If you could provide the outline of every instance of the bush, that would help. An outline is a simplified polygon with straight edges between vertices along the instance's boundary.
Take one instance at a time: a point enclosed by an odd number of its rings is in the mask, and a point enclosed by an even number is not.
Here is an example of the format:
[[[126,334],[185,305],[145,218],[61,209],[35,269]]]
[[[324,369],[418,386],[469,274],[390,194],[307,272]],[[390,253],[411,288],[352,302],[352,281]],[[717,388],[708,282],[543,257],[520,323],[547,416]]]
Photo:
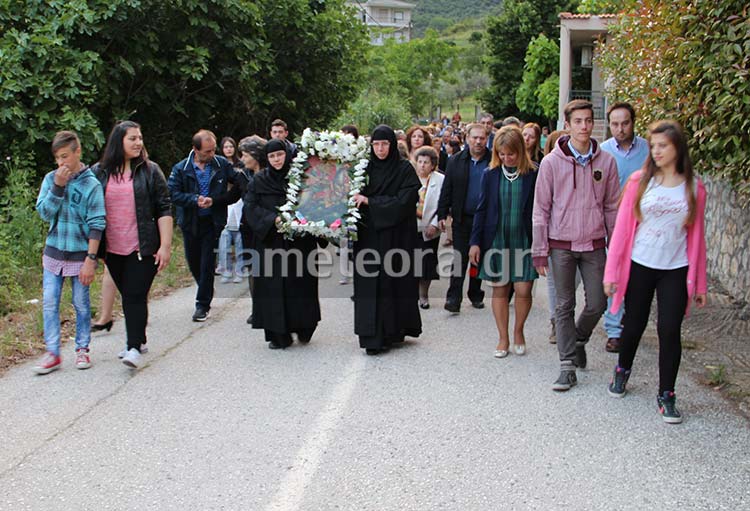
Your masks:
[[[5,314],[15,309],[24,289],[36,285],[39,275],[46,230],[46,226],[35,210],[38,189],[34,184],[34,170],[27,159],[8,156],[3,163],[6,175],[6,185],[0,191],[0,315]]]
[[[629,8],[619,21],[609,26],[609,38],[598,57],[604,73],[611,80],[607,92],[610,101],[630,101],[636,108],[639,128],[643,131],[652,121],[672,117],[683,125],[692,141],[689,147],[698,172],[710,173],[731,183],[746,196],[750,196],[750,72],[750,22],[745,0],[682,0],[666,3],[655,0],[631,0]]]
[[[352,123],[356,125],[363,136],[369,133],[379,124],[386,124],[395,129],[403,129],[411,125],[411,117],[400,97],[396,94],[388,93],[383,94],[364,91],[338,119],[332,129],[339,129],[342,125]]]

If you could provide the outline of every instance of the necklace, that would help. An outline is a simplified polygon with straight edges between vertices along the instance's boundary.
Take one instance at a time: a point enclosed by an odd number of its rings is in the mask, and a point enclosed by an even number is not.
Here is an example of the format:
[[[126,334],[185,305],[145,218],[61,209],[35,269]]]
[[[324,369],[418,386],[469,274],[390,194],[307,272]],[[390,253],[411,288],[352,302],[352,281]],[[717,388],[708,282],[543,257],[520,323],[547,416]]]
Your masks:
[[[511,182],[515,181],[519,176],[519,173],[517,168],[513,173],[512,171],[512,173],[508,171],[505,165],[503,163],[502,168],[502,170],[505,177]]]

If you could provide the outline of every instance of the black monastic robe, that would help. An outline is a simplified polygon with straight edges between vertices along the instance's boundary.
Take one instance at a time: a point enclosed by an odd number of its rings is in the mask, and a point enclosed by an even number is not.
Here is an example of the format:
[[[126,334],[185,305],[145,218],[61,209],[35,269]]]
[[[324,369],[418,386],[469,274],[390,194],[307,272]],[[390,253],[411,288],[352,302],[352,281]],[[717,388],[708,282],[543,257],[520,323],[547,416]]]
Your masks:
[[[358,239],[354,244],[355,271],[354,275],[355,331],[359,338],[361,348],[378,349],[387,349],[394,343],[403,341],[405,336],[418,337],[421,333],[421,320],[418,304],[418,280],[415,275],[416,221],[416,205],[421,184],[411,163],[391,154],[387,160],[377,161],[373,154],[368,169],[369,183],[362,192],[368,199],[369,205],[363,205],[360,209],[362,217],[358,227]],[[394,256],[392,267],[397,275],[404,272],[404,264],[408,264],[408,272],[402,276],[388,275],[385,268],[386,255],[394,249],[400,249],[401,254]],[[366,249],[377,251],[380,259],[379,263],[368,263],[373,257],[363,257],[362,252]],[[372,277],[359,272],[357,266],[363,262],[367,263],[362,266]],[[394,134],[391,150],[397,152]],[[402,255],[408,256],[405,262]]]
[[[279,215],[278,208],[286,202],[286,182],[285,175],[269,166],[257,174],[254,180],[250,181],[244,199],[244,216],[254,235],[254,248],[257,252],[253,267],[254,281],[252,323],[253,329],[266,329],[266,341],[273,340],[291,333],[311,335],[321,318],[318,294],[318,278],[309,271],[307,264],[309,254],[317,249],[318,238],[306,235],[292,240],[285,239],[275,228],[275,218]],[[285,258],[278,254],[269,259],[270,250],[286,253],[289,257]],[[298,256],[302,256],[301,271],[298,267]],[[286,268],[287,273],[284,277],[282,266]]]

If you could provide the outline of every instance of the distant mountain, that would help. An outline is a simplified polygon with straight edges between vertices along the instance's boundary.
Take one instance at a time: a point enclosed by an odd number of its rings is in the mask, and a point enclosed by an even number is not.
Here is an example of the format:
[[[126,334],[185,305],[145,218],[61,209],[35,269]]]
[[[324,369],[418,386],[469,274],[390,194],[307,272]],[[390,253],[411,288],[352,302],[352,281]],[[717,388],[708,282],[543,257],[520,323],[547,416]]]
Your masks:
[[[441,31],[459,21],[469,18],[480,18],[498,11],[503,0],[407,0],[417,5],[413,15],[414,36],[420,37],[428,27]]]

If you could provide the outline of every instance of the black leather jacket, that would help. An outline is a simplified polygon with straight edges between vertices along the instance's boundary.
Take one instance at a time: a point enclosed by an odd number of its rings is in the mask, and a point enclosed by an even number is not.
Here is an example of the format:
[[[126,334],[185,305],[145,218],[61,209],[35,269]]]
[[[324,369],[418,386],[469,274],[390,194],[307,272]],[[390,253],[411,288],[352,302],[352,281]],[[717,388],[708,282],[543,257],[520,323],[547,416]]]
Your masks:
[[[139,244],[139,256],[152,256],[157,252],[160,246],[160,237],[157,220],[164,216],[172,216],[171,207],[171,201],[166,179],[157,163],[142,160],[133,162],[133,187],[135,199]],[[99,180],[105,192],[105,206],[106,204],[106,189],[109,173],[97,163],[91,169]],[[103,255],[106,251],[106,240],[107,230],[105,229],[100,245],[99,254]]]

